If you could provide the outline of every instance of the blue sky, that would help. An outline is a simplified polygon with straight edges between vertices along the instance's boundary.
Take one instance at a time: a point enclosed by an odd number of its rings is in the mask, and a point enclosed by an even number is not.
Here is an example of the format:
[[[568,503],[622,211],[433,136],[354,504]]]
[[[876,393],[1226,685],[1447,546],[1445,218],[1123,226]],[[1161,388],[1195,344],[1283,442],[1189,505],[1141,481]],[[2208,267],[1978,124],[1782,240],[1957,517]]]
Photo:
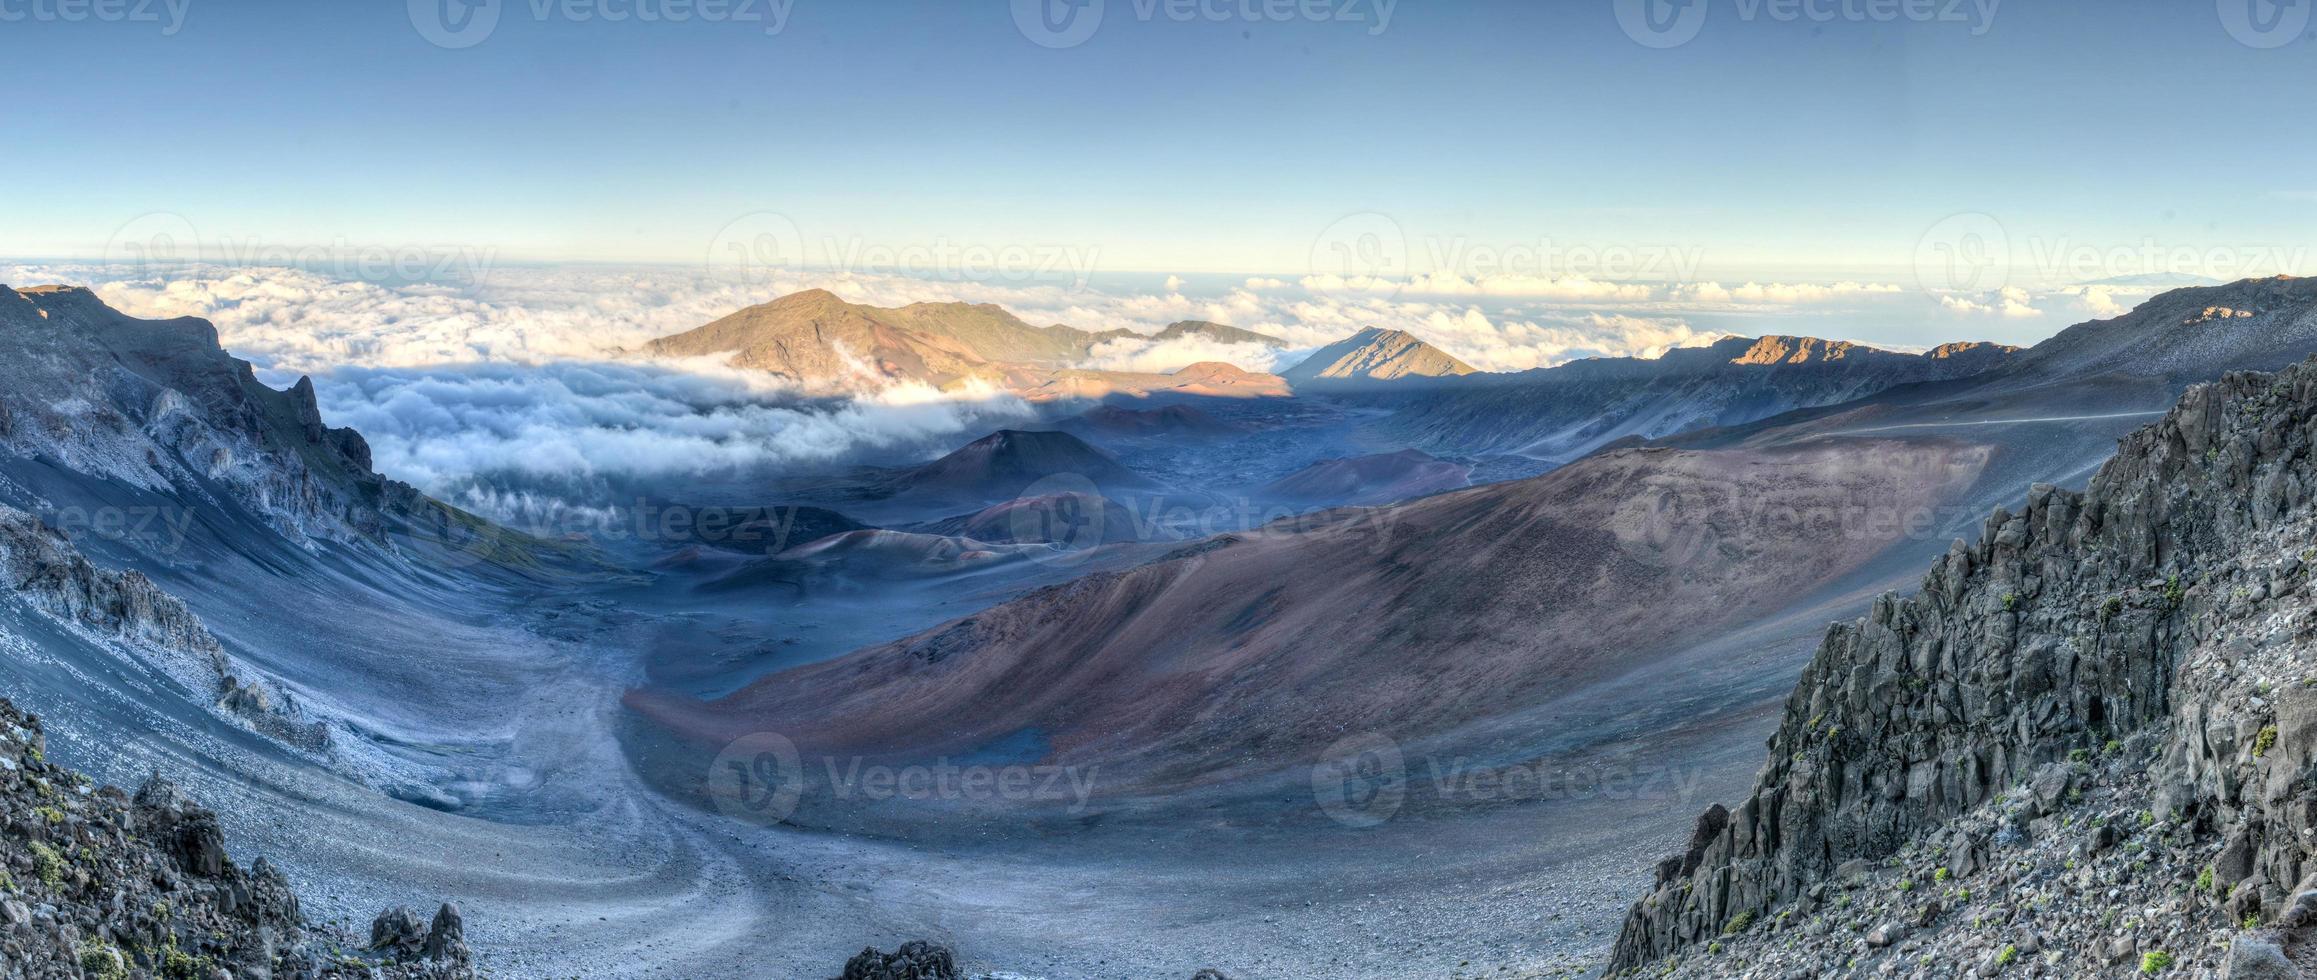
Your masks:
[[[1885,278],[1911,263],[1926,229],[1961,211],[1996,216],[2018,253],[2085,246],[2250,249],[2307,242],[2317,225],[2317,132],[2307,125],[2317,48],[2305,35],[2269,50],[2238,42],[2209,2],[2009,3],[1955,8],[1962,21],[1862,23],[1828,0],[1781,20],[1772,0],[1710,0],[1696,39],[1666,50],[1644,46],[1622,31],[1614,2],[1398,2],[1380,31],[1375,0],[1330,0],[1350,22],[1268,21],[1261,0],[1213,0],[1185,21],[1110,0],[1092,37],[1064,50],[1031,43],[1005,0],[912,3],[794,0],[777,35],[766,21],[643,23],[506,0],[487,39],[458,51],[429,44],[405,4],[182,0],[182,24],[157,0],[153,20],[59,20],[50,0],[0,0],[0,80],[16,97],[0,180],[15,192],[0,231],[0,256],[97,255],[122,225],[156,210],[183,216],[204,237],[292,245],[477,246],[507,259],[696,262],[735,217],[770,210],[793,220],[810,252],[837,243],[1098,248],[1105,271],[1306,273],[1315,239],[1349,213],[1383,214],[1407,234],[1415,264],[1454,246],[1672,247],[1696,254],[1706,277]],[[610,0],[609,10],[665,9],[665,0]]]

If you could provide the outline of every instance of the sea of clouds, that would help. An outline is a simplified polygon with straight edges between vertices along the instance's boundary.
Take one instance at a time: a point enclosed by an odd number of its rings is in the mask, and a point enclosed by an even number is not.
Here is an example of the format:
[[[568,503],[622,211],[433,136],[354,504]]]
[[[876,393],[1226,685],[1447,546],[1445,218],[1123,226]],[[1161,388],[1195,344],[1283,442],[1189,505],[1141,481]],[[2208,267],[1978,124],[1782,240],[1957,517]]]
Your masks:
[[[712,269],[570,265],[477,266],[454,281],[368,280],[307,268],[189,264],[163,269],[97,264],[0,265],[0,282],[89,284],[112,305],[138,316],[199,316],[217,323],[223,342],[275,385],[314,375],[329,422],[363,430],[383,472],[431,491],[474,493],[479,477],[667,477],[932,455],[1035,412],[1017,398],[994,390],[935,391],[916,384],[866,388],[845,399],[808,398],[768,377],[707,360],[649,360],[632,353],[648,342],[804,288],[826,288],[853,302],[882,306],[954,301],[999,304],[1030,322],[1145,334],[1096,346],[1086,367],[1163,373],[1200,361],[1223,361],[1256,371],[1281,371],[1317,348],[1371,325],[1408,330],[1483,371],[1521,371],[1597,356],[1651,357],[1735,334],[1798,333],[1856,340],[1911,325],[1938,339],[1981,339],[1995,323],[2048,334],[2053,316],[2114,315],[2151,291],[2111,287],[1939,297],[1878,283],[1629,283],[1570,278],[1415,276],[1400,279],[1250,278],[1192,287],[1174,277],[1148,288],[1110,291],[1072,283],[938,279],[781,269],[737,281]],[[1275,337],[1279,345],[1221,343],[1197,336],[1161,343],[1146,336],[1178,320],[1212,320]]]

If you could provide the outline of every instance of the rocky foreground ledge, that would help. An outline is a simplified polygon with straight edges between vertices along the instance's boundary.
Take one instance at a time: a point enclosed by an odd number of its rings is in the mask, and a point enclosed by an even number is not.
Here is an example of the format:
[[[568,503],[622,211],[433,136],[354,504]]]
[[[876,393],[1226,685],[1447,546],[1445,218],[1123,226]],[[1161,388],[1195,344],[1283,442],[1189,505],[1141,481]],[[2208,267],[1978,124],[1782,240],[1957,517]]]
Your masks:
[[[47,761],[40,722],[0,699],[0,962],[10,980],[243,980],[247,978],[391,978],[395,980],[467,980],[477,976],[456,907],[445,905],[425,927],[406,909],[381,916],[368,943],[307,923],[287,879],[261,857],[246,871],[227,855],[218,818],[162,779],[150,780],[132,796]]]
[[[1631,910],[1614,951],[1612,973],[1690,977],[2215,976],[2236,979],[2317,976],[2317,720],[2317,392],[2317,360],[2275,375],[2242,373],[2193,389],[2164,420],[2129,436],[2081,495],[2040,485],[2019,515],[1997,510],[1980,538],[1935,561],[1917,596],[1880,598],[1866,618],[1831,629],[1786,708],[1753,794],[1734,808],[1707,811],[1686,851],[1661,863],[1653,890]]]

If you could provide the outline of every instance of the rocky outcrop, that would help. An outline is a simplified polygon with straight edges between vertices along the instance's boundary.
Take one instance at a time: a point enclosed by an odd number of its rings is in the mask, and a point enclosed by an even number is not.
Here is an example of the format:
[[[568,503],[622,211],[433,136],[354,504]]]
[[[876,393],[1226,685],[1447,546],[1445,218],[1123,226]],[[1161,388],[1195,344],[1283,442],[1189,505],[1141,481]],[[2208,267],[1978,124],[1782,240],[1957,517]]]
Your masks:
[[[1677,973],[1778,976],[1894,954],[1939,960],[1959,944],[1928,939],[1940,930],[2010,928],[2019,938],[1951,965],[1999,972],[2023,954],[2096,971],[2131,957],[2151,972],[2200,964],[2216,969],[2230,944],[2204,932],[2283,926],[2317,861],[2317,663],[2308,642],[2317,625],[2306,590],[2317,457],[2317,361],[2274,375],[2242,373],[2192,389],[2164,420],[2130,435],[2082,493],[2035,486],[2022,513],[1996,510],[1975,543],[1956,542],[1911,598],[1881,597],[1864,619],[1832,627],[1789,701],[1753,794],[1733,808],[1708,810],[1685,851],[1660,863],[1651,893],[1631,909],[1613,951],[1612,972],[1674,958]],[[1854,887],[1881,874],[1900,897],[1855,902]],[[2046,922],[2037,895],[2067,900],[2066,920]]]
[[[24,513],[0,504],[0,599],[15,598],[56,620],[107,641],[128,644],[150,653],[170,674],[194,690],[214,696],[216,708],[263,733],[308,751],[320,751],[330,743],[327,727],[307,718],[289,693],[257,679],[247,679],[217,640],[184,604],[135,570],[116,572],[96,567],[63,535]]]
[[[251,365],[226,353],[212,324],[199,319],[143,320],[115,312],[86,288],[64,287],[0,288],[0,402],[11,421],[0,429],[0,456],[45,457],[73,471],[177,498],[188,508],[236,505],[296,540],[382,540],[396,507],[415,503],[416,493],[372,473],[370,448],[358,433],[324,425],[311,380],[302,379],[288,391],[260,384]]]
[[[951,951],[944,947],[921,941],[904,943],[895,953],[887,954],[874,949],[865,949],[850,960],[838,980],[961,980]]]
[[[47,761],[41,723],[0,700],[0,958],[9,977],[126,980],[132,977],[207,978],[399,978],[403,980],[462,980],[476,976],[455,910],[448,906],[416,948],[364,952],[362,945],[306,920],[288,880],[262,858],[245,870],[228,855],[218,817],[157,777],[130,796]]]

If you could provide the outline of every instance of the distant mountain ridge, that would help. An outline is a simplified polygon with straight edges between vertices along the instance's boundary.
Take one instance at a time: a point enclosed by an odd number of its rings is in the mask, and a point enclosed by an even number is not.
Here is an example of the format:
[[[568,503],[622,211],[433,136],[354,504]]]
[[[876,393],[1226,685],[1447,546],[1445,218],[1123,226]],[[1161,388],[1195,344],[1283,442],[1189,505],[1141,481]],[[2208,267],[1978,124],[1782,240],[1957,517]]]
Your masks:
[[[1798,409],[1847,402],[1903,385],[1979,375],[2011,361],[2020,349],[1992,343],[1952,343],[1922,354],[1895,352],[1846,341],[1775,335],[1754,338],[1730,337],[1704,347],[1675,349],[1657,358],[1594,358],[1513,374],[1473,375],[1402,391],[1379,389],[1355,396],[1359,401],[1394,410],[1384,429],[1437,452],[1523,454],[1565,462],[1623,439],[1656,439],[1705,428],[1743,424]]]
[[[999,380],[1005,364],[1063,364],[1081,356],[1103,337],[1065,327],[1034,327],[994,304],[924,303],[889,309],[849,303],[829,291],[814,288],[748,308],[693,330],[650,342],[647,353],[667,357],[730,355],[733,366],[781,375],[808,387],[841,387],[850,383],[914,381],[945,387],[968,379]]]
[[[1477,373],[1474,368],[1405,331],[1371,327],[1317,351],[1281,375],[1296,387],[1355,388],[1391,381],[1462,376]]]
[[[1121,329],[1093,332],[1062,325],[1034,326],[996,304],[921,303],[891,309],[852,303],[825,289],[809,289],[739,311],[695,329],[649,342],[643,353],[658,357],[728,357],[732,366],[780,375],[811,391],[832,393],[913,381],[944,389],[976,381],[1026,393],[1057,386],[1072,387],[1075,375],[1114,375],[1117,387],[1139,389],[1167,386],[1166,382],[1122,372],[1093,372],[1077,367],[1099,344],[1123,340],[1169,341],[1196,338],[1224,343],[1284,346],[1277,338],[1207,321],[1180,321],[1151,336]]]
[[[1268,335],[1236,327],[1205,321],[1186,320],[1171,324],[1152,337],[1153,340],[1163,342],[1196,337],[1224,343],[1243,344],[1257,344],[1272,347],[1284,347],[1284,342]]]

